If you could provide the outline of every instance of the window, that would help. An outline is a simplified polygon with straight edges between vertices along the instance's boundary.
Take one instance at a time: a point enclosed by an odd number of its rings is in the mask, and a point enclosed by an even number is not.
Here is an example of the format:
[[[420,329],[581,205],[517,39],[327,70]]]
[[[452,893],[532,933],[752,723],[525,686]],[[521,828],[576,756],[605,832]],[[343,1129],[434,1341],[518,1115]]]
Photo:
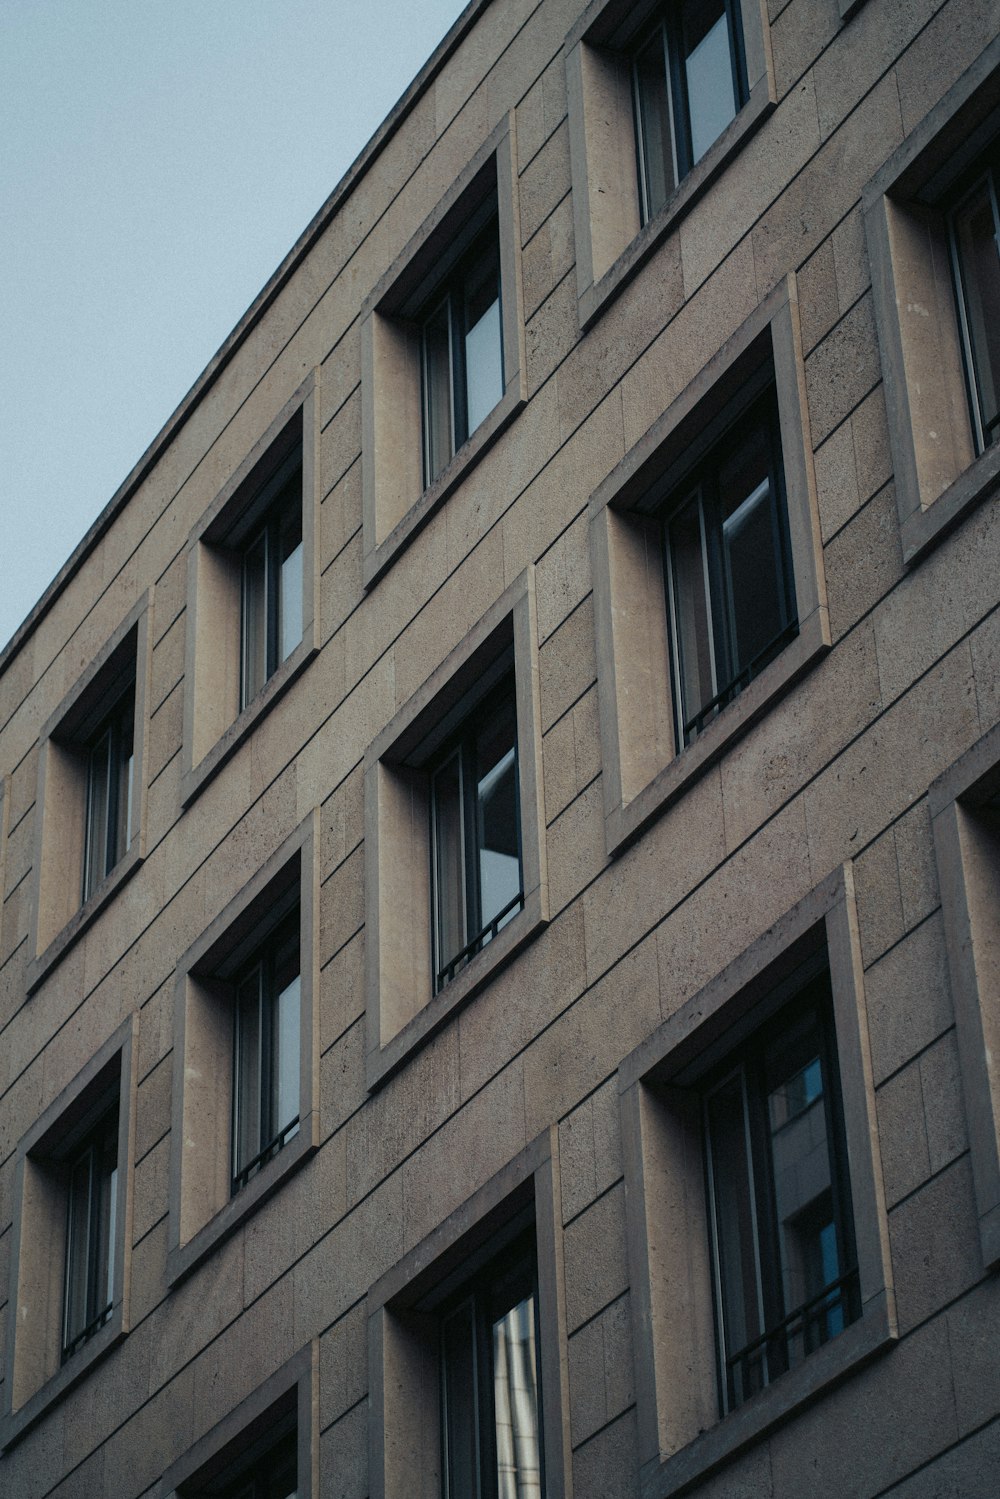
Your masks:
[[[684,1490],[896,1338],[896,1320],[852,873],[848,864],[813,890],[712,981],[678,1008],[619,1069],[636,1368],[647,1371],[637,1385],[637,1425],[642,1486],[664,1495]]]
[[[672,645],[678,746],[686,745],[794,638],[797,623],[782,480],[781,449],[777,409],[772,393],[732,428],[668,503],[663,524]]]
[[[56,1092],[57,1096],[19,1143],[15,1155],[6,1376],[0,1387],[0,1446],[9,1446],[127,1333],[135,1100],[135,1063],[138,1029],[138,1015],[124,1022],[77,1076]]]
[[[569,1428],[564,1351],[566,1334],[561,1285],[561,1216],[554,1158],[555,1132],[546,1131],[471,1195],[375,1283],[369,1291],[369,1491],[373,1499],[409,1499],[415,1471],[421,1475],[424,1493],[439,1492],[442,1499],[561,1499],[567,1488]]]
[[[928,799],[932,818],[965,1107],[983,1263],[988,1270],[1000,1264],[1000,995],[1000,976],[994,955],[1000,950],[1000,794],[1000,727],[993,727],[930,786]]]
[[[421,319],[421,347],[424,485],[430,485],[457,451],[499,402],[504,392],[500,273],[497,220],[489,204],[490,220],[432,296],[430,308]]]
[[[838,1333],[859,1315],[851,1207],[827,975],[807,985],[794,1007],[764,1027],[704,1086],[703,1105],[718,1340],[720,1347],[720,1410],[732,1410]]]
[[[114,1100],[100,1121],[71,1154],[67,1163],[67,1215],[63,1309],[62,1359],[68,1359],[110,1319],[114,1300],[114,1264],[111,1249],[115,1241],[118,1126],[118,1099]]]
[[[587,327],[634,276],[777,105],[766,8],[754,0],[675,0],[657,5],[626,0],[592,0],[565,40],[578,306],[581,327]]]
[[[318,372],[313,372],[296,391],[202,514],[187,543],[187,666],[184,676],[184,728],[181,784],[182,800],[187,806],[238,750],[263,715],[283,693],[289,690],[316,653],[318,583],[316,542],[321,489],[317,418]]]
[[[234,985],[233,1125],[233,1192],[239,1190],[299,1129],[300,1006],[299,915],[297,910],[239,972]]]
[[[634,50],[633,86],[641,219],[644,224],[665,206],[674,190],[726,128],[745,101],[747,91],[742,49],[742,25],[737,0],[682,0],[667,7]]]
[[[293,453],[268,485],[263,496],[265,503],[273,491],[278,493],[260,528],[243,550],[241,585],[241,709],[247,706],[302,639],[302,478],[301,453]]]
[[[275,852],[179,960],[175,992],[176,1053],[184,1060],[174,1072],[167,1268],[171,1284],[187,1274],[251,1214],[318,1146],[318,1054],[316,1032],[318,856],[315,813],[310,816]]]
[[[163,1474],[159,1491],[170,1499],[310,1499],[318,1493],[318,1342],[304,1347],[204,1435]]]
[[[828,649],[830,641],[794,277],[789,277],[735,333],[590,496],[590,516],[606,839],[609,852],[618,852],[650,818],[668,805]]]
[[[151,592],[141,598],[40,731],[35,860],[37,887],[32,905],[34,955],[26,978],[29,992],[37,988],[61,957],[98,915],[125,880],[133,875],[142,863],[146,785],[145,756],[146,732],[145,702],[149,678],[151,647],[149,621]]]
[[[449,746],[431,773],[431,803],[433,866],[434,973],[436,990],[444,986],[523,906],[518,799],[517,733],[513,678],[511,674],[462,727],[456,742]]]
[[[1000,224],[997,206],[1000,103],[1000,39],[994,39],[901,145],[864,189],[863,201],[866,235],[872,266],[872,293],[884,383],[895,487],[905,561],[913,563],[994,490],[1000,470],[998,383],[1000,379],[1000,271],[996,237]]]
[[[369,1049],[368,1084],[375,1087],[506,962],[547,920],[535,605],[532,569],[518,577],[385,727],[366,752],[364,768],[366,811],[366,978]]]
[[[948,216],[964,361],[976,452],[981,453],[1000,437],[1000,207],[997,202],[1000,179],[1000,148],[994,142],[989,159],[975,170],[972,182],[959,197]]]
[[[518,183],[510,117],[503,119],[430,214],[368,296],[362,309],[362,441],[363,577],[370,588],[516,416],[526,398]]]
[[[82,896],[84,902],[124,856],[130,846],[132,833],[133,783],[134,677],[105,719],[97,728],[87,747],[87,781]]]
[[[536,1265],[533,1233],[529,1233],[460,1289],[440,1310],[440,1344],[442,1439],[445,1477],[441,1493],[448,1499],[542,1499],[544,1488],[540,1417]]]

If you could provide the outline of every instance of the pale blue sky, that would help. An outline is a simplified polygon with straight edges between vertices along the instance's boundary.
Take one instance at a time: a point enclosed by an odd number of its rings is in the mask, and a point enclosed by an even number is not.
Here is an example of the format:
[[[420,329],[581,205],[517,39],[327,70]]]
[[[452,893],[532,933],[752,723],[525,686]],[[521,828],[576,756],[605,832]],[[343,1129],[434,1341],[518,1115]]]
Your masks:
[[[4,645],[464,6],[462,0],[184,0],[0,0],[0,647]]]

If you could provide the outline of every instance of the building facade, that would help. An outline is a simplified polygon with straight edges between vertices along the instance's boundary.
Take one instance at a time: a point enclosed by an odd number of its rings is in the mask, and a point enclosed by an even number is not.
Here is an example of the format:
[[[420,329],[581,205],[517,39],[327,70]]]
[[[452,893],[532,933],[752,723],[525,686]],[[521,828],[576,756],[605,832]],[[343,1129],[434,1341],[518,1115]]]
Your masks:
[[[1000,1473],[1000,296],[1000,7],[997,0],[473,0],[0,657],[0,1493],[9,1496],[590,1499],[681,1494],[787,1499],[988,1499]]]

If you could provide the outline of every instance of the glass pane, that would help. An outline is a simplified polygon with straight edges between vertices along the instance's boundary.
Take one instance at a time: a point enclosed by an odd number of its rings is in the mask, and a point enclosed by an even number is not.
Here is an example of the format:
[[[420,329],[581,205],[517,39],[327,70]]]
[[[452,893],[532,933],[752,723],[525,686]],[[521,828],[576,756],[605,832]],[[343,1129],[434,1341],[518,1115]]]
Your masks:
[[[639,149],[639,157],[642,218],[644,222],[656,214],[676,187],[677,176],[670,120],[670,104],[664,29],[661,25],[636,55],[634,77],[634,102]]]
[[[233,1175],[238,1175],[259,1153],[262,1143],[260,1136],[261,1114],[260,1079],[261,1057],[261,1014],[262,969],[258,964],[238,987],[236,996],[234,1064],[235,1073],[234,1092],[234,1152]]]
[[[766,1052],[765,1066],[770,1149],[778,1233],[783,1311],[786,1316],[819,1295],[827,1285],[838,1280],[841,1274],[833,1212],[831,1149],[827,1131],[821,1031],[816,1016],[810,1016],[785,1032]],[[789,1363],[794,1363],[844,1326],[839,1293],[834,1293],[832,1304],[822,1303],[789,1329],[788,1346]]]
[[[987,446],[1000,436],[1000,250],[990,174],[972,192],[953,216],[959,271],[964,299],[972,368],[971,374],[983,427],[983,445]]]
[[[528,1296],[493,1324],[494,1408],[498,1499],[541,1499],[541,1453],[539,1435],[537,1357],[535,1339],[534,1298]]]
[[[241,708],[247,705],[262,688],[267,678],[267,535],[264,531],[244,555],[242,578],[242,649]]]
[[[279,662],[285,660],[302,639],[303,559],[301,512],[301,475],[297,476],[282,498],[283,511],[280,532],[280,565],[278,581],[279,601]]]
[[[675,652],[680,680],[680,717],[683,728],[682,739],[685,744],[696,734],[700,726],[692,722],[715,695],[715,668],[704,547],[700,496],[697,492],[670,520],[667,528],[668,558],[671,589]]]
[[[280,990],[275,1001],[272,1038],[272,1060],[273,1116],[271,1133],[274,1138],[299,1114],[300,1034],[300,979],[297,973]],[[297,1130],[289,1133],[291,1139]]]
[[[95,1152],[98,1156],[95,1189],[96,1232],[91,1236],[96,1259],[93,1269],[94,1298],[90,1313],[91,1320],[105,1312],[113,1299],[114,1256],[113,1251],[115,1227],[117,1167],[117,1119],[104,1127],[100,1143]]]
[[[782,538],[770,476],[770,448],[768,428],[763,425],[757,427],[719,468],[723,562],[728,599],[731,680],[747,668],[764,665],[770,649],[790,619],[785,596]]]
[[[472,1300],[463,1303],[442,1322],[442,1403],[445,1457],[445,1499],[478,1499],[478,1447],[475,1318]]]
[[[87,898],[108,872],[108,833],[113,749],[111,728],[107,727],[89,752],[83,899]]]
[[[508,699],[499,713],[477,736],[476,751],[477,777],[477,839],[479,866],[480,930],[521,893],[515,709],[513,699]],[[516,908],[504,920],[504,924],[516,914]]]
[[[113,730],[114,753],[116,765],[113,779],[116,797],[116,804],[109,828],[109,839],[113,830],[113,849],[109,848],[108,869],[113,868],[127,852],[131,842],[134,707],[134,697],[130,691],[116,714]]]
[[[452,413],[451,328],[450,298],[446,297],[431,314],[424,325],[422,340],[423,368],[424,482],[429,485],[450,459],[454,451]]]
[[[465,329],[466,408],[466,430],[461,440],[473,432],[500,401],[503,393],[503,366],[499,266],[496,246],[491,231],[489,247],[471,263],[465,279],[465,301],[463,325]]]
[[[434,775],[432,784],[434,844],[434,908],[437,949],[436,967],[439,972],[465,945],[465,888],[463,842],[462,780],[460,755],[457,750]]]
[[[91,1183],[93,1167],[93,1153],[87,1149],[72,1167],[69,1177],[63,1344],[68,1350],[87,1327],[88,1318],[89,1253],[90,1239]]]
[[[713,1221],[719,1298],[722,1316],[722,1339],[726,1362],[758,1338],[763,1331],[757,1260],[757,1239],[753,1200],[753,1177],[749,1151],[742,1072],[735,1073],[710,1094],[706,1102],[714,1215]],[[766,1383],[765,1352],[761,1349],[737,1360],[727,1373],[727,1398],[730,1406],[739,1404]]]
[[[734,92],[729,30],[724,0],[684,0],[681,12],[681,29],[690,121],[692,166],[697,162],[735,116],[737,103]]]
[[[297,1491],[297,1462],[295,1436],[290,1436],[269,1456],[264,1499],[296,1499]]]

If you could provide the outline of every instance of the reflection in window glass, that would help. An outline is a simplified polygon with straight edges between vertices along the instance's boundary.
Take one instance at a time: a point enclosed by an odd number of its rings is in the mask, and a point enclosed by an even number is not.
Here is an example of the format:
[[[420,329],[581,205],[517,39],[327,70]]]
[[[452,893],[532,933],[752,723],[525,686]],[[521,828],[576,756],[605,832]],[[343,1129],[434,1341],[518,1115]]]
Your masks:
[[[235,984],[234,1015],[232,1191],[238,1190],[297,1133],[299,1125],[300,1025],[299,921],[296,913],[241,970]]]
[[[87,753],[87,788],[82,895],[84,901],[126,854],[132,842],[134,698],[134,685],[130,685],[92,737]]]
[[[114,1297],[114,1251],[116,1219],[118,1104],[108,1111],[71,1158],[68,1172],[66,1253],[63,1304],[62,1358],[68,1359],[110,1319]]]
[[[977,451],[982,452],[1000,437],[1000,207],[998,203],[998,168],[992,167],[982,175],[953,211],[950,219],[953,254],[971,410]]]
[[[302,468],[298,452],[280,471],[274,482],[280,489],[261,526],[242,552],[240,708],[246,707],[302,639],[303,624]]]

